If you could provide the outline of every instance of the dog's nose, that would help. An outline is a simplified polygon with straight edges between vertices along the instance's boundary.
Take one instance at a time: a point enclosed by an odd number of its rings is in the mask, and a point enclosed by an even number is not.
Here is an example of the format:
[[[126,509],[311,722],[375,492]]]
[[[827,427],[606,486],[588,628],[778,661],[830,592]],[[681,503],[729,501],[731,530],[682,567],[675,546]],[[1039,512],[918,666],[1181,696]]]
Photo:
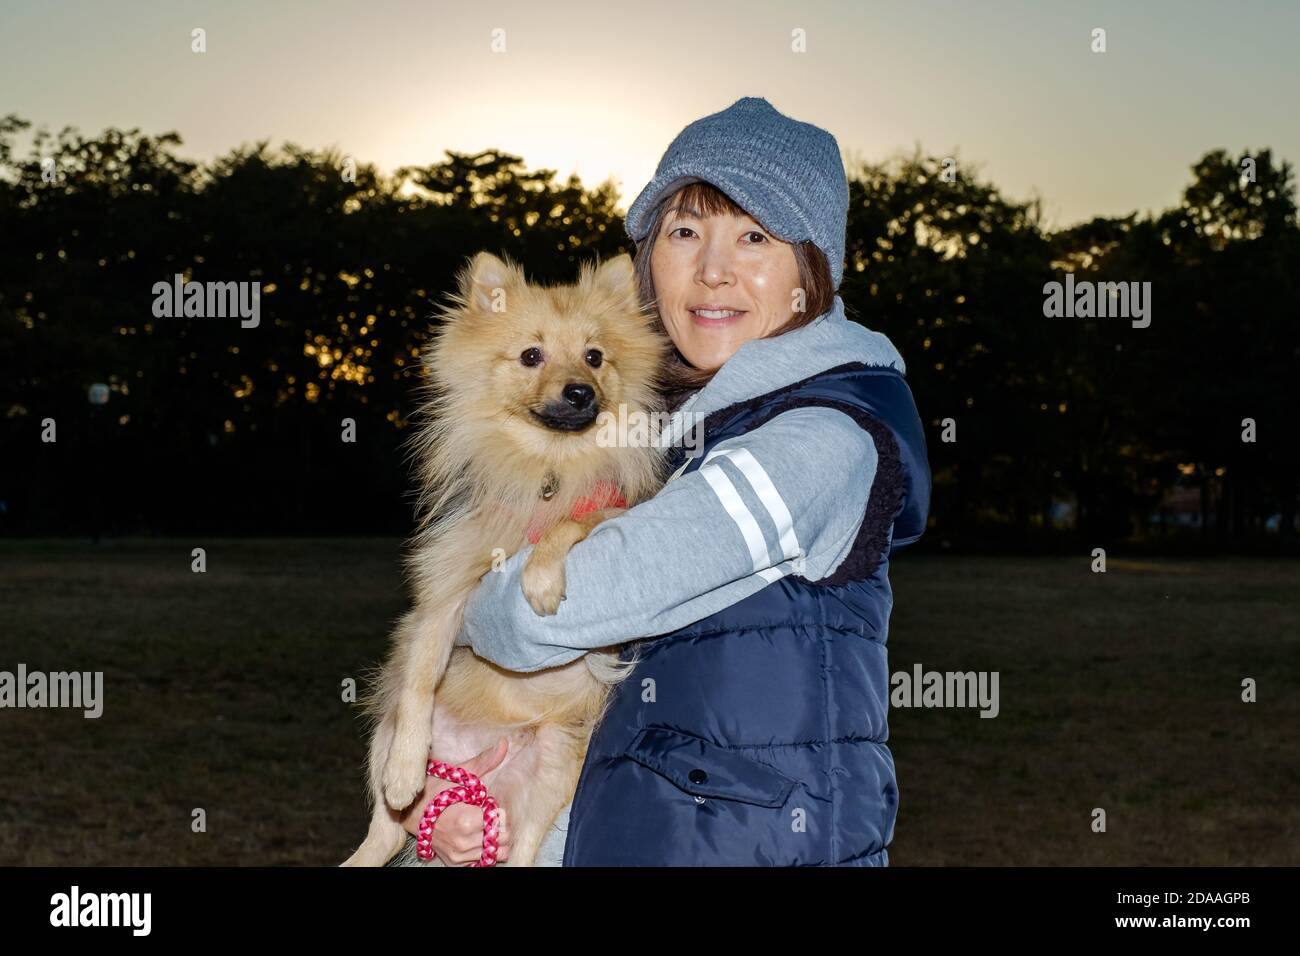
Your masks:
[[[594,389],[589,385],[578,383],[570,383],[563,388],[562,393],[564,400],[576,410],[584,410],[590,406],[595,396]]]

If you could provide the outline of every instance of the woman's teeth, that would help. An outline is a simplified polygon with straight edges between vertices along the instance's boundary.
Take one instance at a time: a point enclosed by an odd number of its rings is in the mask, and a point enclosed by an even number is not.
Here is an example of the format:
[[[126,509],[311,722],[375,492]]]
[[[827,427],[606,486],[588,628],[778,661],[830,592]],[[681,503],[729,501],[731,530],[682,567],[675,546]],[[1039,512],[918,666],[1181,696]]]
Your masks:
[[[720,319],[733,317],[744,313],[740,311],[726,310],[691,310],[693,314],[703,318],[714,319]]]

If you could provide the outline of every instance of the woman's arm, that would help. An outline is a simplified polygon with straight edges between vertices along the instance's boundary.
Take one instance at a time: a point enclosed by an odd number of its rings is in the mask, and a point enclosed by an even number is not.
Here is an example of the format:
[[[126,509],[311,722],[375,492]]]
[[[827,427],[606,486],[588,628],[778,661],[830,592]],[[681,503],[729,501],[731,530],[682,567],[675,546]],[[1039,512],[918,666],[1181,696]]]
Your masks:
[[[820,406],[788,410],[746,434],[717,443],[701,468],[671,481],[654,497],[599,525],[570,551],[566,563],[566,596],[555,615],[538,616],[523,597],[520,578],[533,546],[522,549],[482,579],[467,604],[457,645],[472,645],[476,654],[512,671],[527,672],[568,663],[591,649],[671,632],[738,602],[793,570],[814,581],[830,573],[852,546],[876,472],[877,452],[870,435],[842,411]]]

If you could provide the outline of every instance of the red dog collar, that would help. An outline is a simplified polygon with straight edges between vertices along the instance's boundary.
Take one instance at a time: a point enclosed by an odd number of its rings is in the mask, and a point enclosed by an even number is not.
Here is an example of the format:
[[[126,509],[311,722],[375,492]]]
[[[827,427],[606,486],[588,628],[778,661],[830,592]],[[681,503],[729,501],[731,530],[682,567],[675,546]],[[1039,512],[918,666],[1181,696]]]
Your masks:
[[[612,507],[626,508],[628,503],[615,484],[611,480],[602,479],[596,483],[589,495],[578,499],[568,517],[575,520],[590,512]],[[537,544],[545,528],[544,522],[536,516],[527,528],[528,539],[531,544]]]

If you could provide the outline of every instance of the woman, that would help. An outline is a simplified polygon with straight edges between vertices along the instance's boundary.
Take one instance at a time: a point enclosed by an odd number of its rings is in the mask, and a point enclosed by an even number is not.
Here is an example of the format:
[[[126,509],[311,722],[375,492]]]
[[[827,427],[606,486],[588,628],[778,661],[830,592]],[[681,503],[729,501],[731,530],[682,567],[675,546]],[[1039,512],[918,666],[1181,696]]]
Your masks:
[[[925,527],[930,481],[923,433],[897,351],[886,337],[847,320],[837,291],[842,274],[849,190],[836,141],[826,130],[785,117],[762,98],[748,97],[683,129],[627,215],[644,299],[652,301],[682,363],[674,373],[682,420],[670,435],[673,476],[657,496],[600,525],[568,555],[566,598],[555,616],[536,616],[522,596],[519,574],[532,549],[524,549],[483,580],[468,603],[460,643],[511,671],[530,671],[566,663],[593,648],[638,641],[636,671],[613,691],[610,707],[592,740],[573,802],[543,845],[537,864],[592,865],[885,865],[898,803],[894,767],[887,745],[888,672],[885,645],[892,598],[886,568],[891,551],[918,538]],[[446,811],[434,833],[453,863],[477,859],[482,816],[463,806]],[[681,448],[690,424],[703,420],[703,449]],[[477,773],[496,765],[505,752],[501,745],[472,762]],[[423,803],[446,784],[432,781]]]

